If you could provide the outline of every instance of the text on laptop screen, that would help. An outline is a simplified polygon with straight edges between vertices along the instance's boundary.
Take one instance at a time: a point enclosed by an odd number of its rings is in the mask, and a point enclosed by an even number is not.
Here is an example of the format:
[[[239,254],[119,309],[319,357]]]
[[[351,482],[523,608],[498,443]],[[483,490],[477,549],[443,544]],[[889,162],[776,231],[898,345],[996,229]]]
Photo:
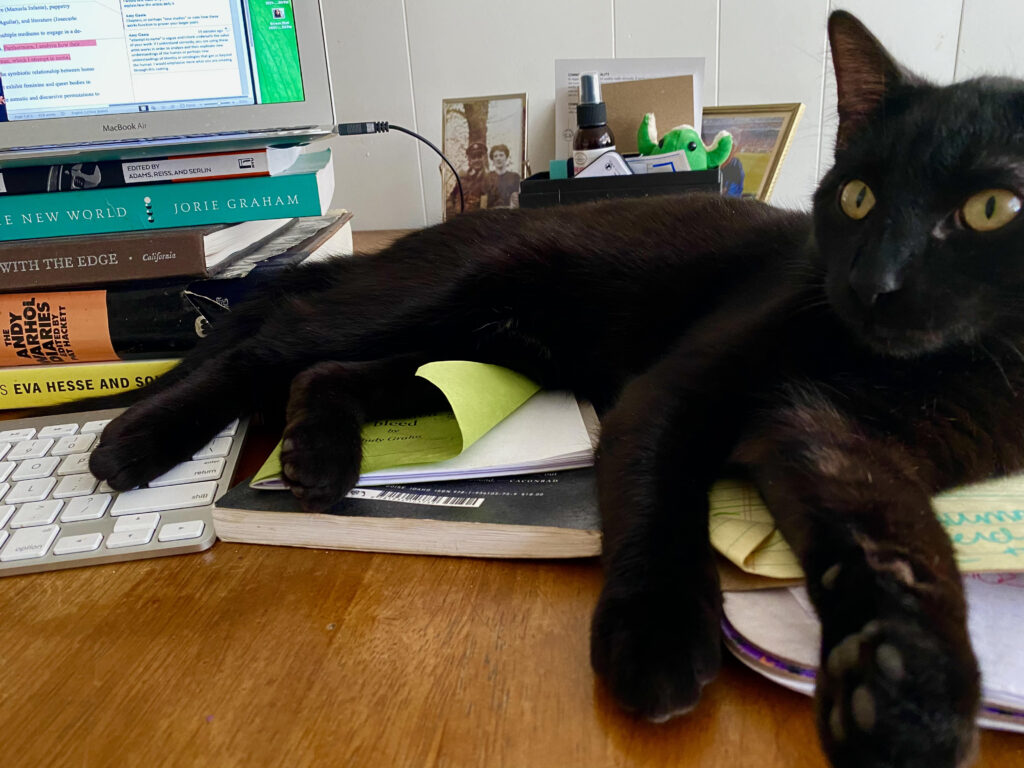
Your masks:
[[[106,114],[120,114],[303,101],[304,97],[292,0],[73,0],[61,3],[4,0],[0,15],[0,122]]]

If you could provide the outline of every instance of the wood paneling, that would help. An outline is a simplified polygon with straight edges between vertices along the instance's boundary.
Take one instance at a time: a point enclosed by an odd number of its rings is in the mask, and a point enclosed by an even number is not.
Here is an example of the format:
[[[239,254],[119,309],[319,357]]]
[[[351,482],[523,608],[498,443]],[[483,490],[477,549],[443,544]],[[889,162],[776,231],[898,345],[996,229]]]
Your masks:
[[[958,80],[985,74],[996,74],[1024,77],[1024,47],[1020,44],[1024,36],[1024,4],[1016,0],[963,0],[962,18],[955,75]]]
[[[376,0],[362,3],[323,2],[323,10],[336,111],[338,122],[389,121],[417,131],[406,31],[403,0]],[[426,222],[419,162],[420,152],[433,153],[411,137],[398,133],[331,139],[336,179],[335,205],[353,210],[355,228],[422,227]]]
[[[831,9],[845,9],[856,15],[867,26],[898,61],[913,72],[937,83],[949,83],[954,77],[962,0],[929,0],[911,3],[894,3],[889,0],[837,0],[831,3]],[[825,69],[825,81],[821,128],[818,179],[832,166],[838,120],[836,105],[837,94],[834,70],[829,57]]]

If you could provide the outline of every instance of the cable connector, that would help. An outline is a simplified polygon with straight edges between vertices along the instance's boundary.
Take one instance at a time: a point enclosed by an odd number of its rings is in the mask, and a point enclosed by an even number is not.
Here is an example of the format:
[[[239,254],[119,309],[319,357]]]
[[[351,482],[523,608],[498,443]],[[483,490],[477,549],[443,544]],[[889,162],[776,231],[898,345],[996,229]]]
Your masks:
[[[342,136],[381,133],[389,132],[390,128],[388,121],[374,121],[372,122],[361,122],[345,123],[339,124],[337,128],[338,134]]]
[[[363,135],[377,133],[386,133],[393,130],[408,134],[421,141],[437,153],[452,172],[459,192],[460,212],[465,210],[465,200],[460,177],[454,166],[436,146],[424,137],[415,132],[397,125],[390,125],[388,121],[372,121],[368,122],[338,123],[337,130],[339,136]]]

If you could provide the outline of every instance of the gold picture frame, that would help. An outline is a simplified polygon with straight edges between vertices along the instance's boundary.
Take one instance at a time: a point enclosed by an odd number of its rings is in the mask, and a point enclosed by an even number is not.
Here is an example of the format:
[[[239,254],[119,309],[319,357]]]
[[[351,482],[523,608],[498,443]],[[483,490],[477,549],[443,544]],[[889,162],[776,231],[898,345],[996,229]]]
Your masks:
[[[442,99],[442,150],[459,173],[462,181],[466,211],[482,208],[518,207],[518,182],[527,175],[527,93],[517,93],[465,98]],[[440,167],[442,182],[442,207],[445,220],[460,211],[458,191],[450,170],[442,163]],[[501,147],[507,151],[503,161]]]
[[[723,195],[749,197],[767,202],[770,198],[782,163],[788,150],[805,107],[801,102],[772,104],[704,107],[701,132],[704,143],[710,145],[719,131],[726,130],[733,136],[733,149],[728,160],[721,165],[723,178]]]

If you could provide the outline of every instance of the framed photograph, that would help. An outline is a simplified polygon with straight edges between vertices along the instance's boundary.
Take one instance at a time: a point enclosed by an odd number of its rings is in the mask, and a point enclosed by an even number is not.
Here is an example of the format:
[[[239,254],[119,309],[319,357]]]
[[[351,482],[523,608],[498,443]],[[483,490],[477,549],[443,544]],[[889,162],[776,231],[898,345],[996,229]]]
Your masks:
[[[727,161],[721,165],[723,178],[723,195],[749,197],[764,201],[769,200],[782,162],[788,150],[804,107],[802,103],[760,105],[704,107],[701,132],[704,143],[710,145],[718,131],[726,130],[733,136],[733,149]]]
[[[442,103],[442,150],[459,173],[465,197],[465,210],[518,207],[519,183],[526,173],[527,135],[527,99],[525,93],[455,99],[444,99]],[[441,169],[445,220],[460,211],[459,193],[450,170],[442,162]]]

